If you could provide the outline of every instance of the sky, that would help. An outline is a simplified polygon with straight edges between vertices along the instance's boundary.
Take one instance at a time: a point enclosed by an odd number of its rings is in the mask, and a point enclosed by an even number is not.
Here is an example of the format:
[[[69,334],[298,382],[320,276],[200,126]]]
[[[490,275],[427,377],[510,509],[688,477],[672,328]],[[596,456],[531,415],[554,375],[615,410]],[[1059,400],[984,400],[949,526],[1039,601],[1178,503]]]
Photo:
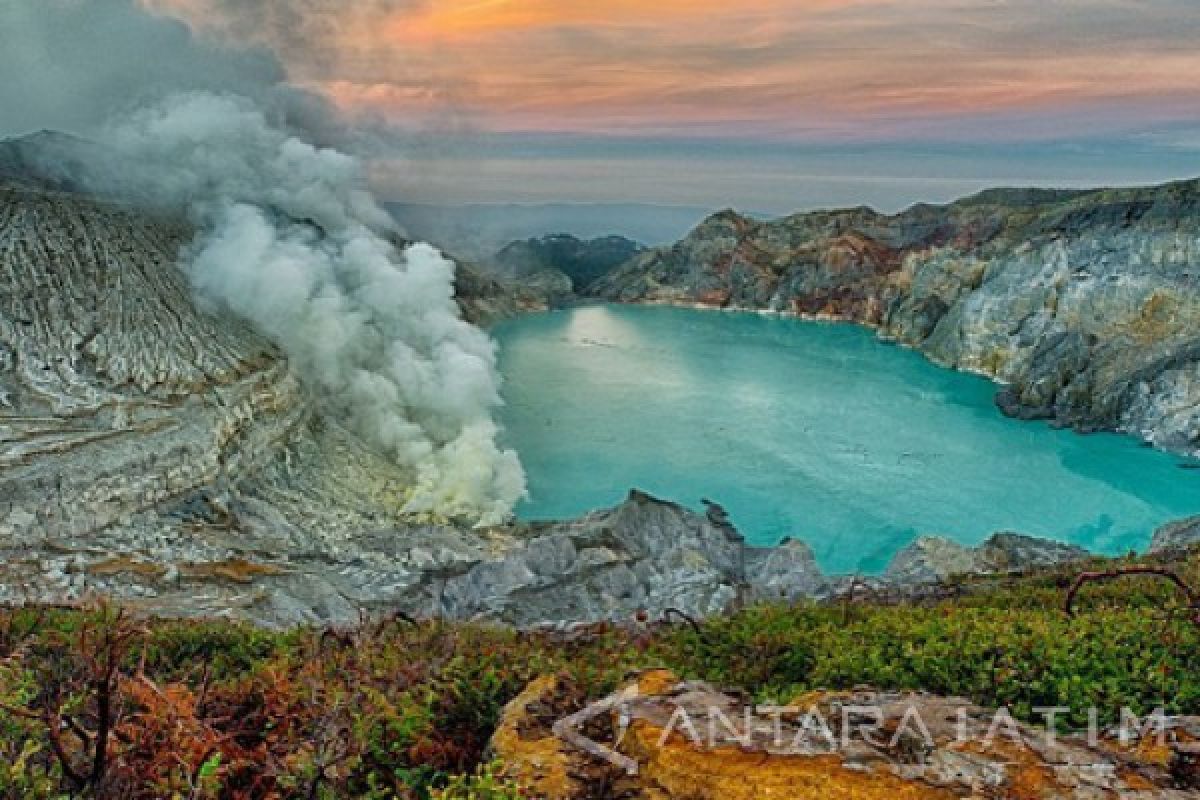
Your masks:
[[[943,201],[994,184],[1066,186],[1143,183],[1200,175],[1200,2],[1191,0],[510,0],[139,0],[147,8],[182,19],[201,37],[253,46],[272,52],[291,82],[326,98],[347,121],[394,134],[394,142],[371,153],[372,183],[384,198],[427,203],[512,202],[644,202],[780,212],[819,206],[869,204],[892,211],[917,201]]]

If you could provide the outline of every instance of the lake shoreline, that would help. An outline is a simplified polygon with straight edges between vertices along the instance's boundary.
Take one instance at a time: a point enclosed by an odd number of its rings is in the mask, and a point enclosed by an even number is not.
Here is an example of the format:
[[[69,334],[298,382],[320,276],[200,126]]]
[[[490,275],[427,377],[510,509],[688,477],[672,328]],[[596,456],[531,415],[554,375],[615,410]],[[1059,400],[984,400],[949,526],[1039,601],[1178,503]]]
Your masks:
[[[752,312],[729,324],[687,308],[587,303],[536,319],[521,317],[495,329],[507,382],[506,397],[517,404],[502,416],[513,435],[507,437],[530,469],[534,503],[518,510],[522,520],[561,519],[611,504],[624,486],[637,485],[660,496],[693,502],[706,495],[726,505],[733,521],[759,545],[790,535],[815,544],[821,564],[837,572],[881,573],[896,552],[925,534],[942,534],[974,546],[995,531],[1015,530],[1046,539],[1072,542],[1110,556],[1146,547],[1156,526],[1200,511],[1181,494],[1193,476],[1178,469],[1178,457],[1144,449],[1130,437],[1114,433],[1098,438],[1006,418],[991,404],[992,384],[961,370],[944,370],[907,346],[895,352],[873,332],[851,322]],[[863,470],[889,480],[897,497],[919,486],[928,507],[957,501],[985,512],[982,517],[907,516],[878,493],[877,478],[860,487],[842,480],[838,495],[870,509],[878,524],[911,531],[891,533],[896,545],[874,557],[873,565],[830,560],[829,551],[861,552],[859,547],[834,547],[819,517],[845,513],[836,497],[794,501],[816,510],[812,523],[764,527],[759,509],[765,498],[739,495],[738,484],[755,485],[772,462],[760,461],[767,453],[782,473],[799,457],[804,465],[796,480],[798,498],[807,498],[803,483],[841,481],[835,476]],[[1139,531],[1100,546],[1071,536],[1072,526],[1107,509],[1120,522],[1123,491],[1167,492],[1168,509],[1134,527]],[[1015,490],[1001,492],[996,485],[1031,480],[1012,459],[1041,439],[1055,442],[1072,464],[1065,468],[1051,450],[1038,463],[1052,471],[1039,483],[1059,486],[1053,493],[1034,483],[1034,503]],[[702,471],[696,484],[668,478],[689,458],[720,464],[724,479]],[[1064,496],[1093,508],[1072,524],[1054,523]],[[768,439],[753,445],[760,460],[742,464],[725,456],[764,434]],[[923,419],[944,412],[964,427],[961,438]],[[711,430],[722,451],[709,453],[693,442],[701,430]],[[505,344],[526,328],[533,343],[520,336],[522,352],[517,362],[505,354]],[[728,409],[730,398],[750,385],[756,395],[739,412]],[[976,490],[944,493],[960,472],[973,478]],[[752,321],[766,317],[817,326],[813,329],[764,326]],[[539,397],[551,374],[569,386],[575,400],[550,387]],[[1139,491],[1137,471],[1152,465],[1155,481]],[[547,497],[548,492],[582,493],[584,499],[565,503]],[[819,398],[788,412],[796,394],[807,392]],[[790,388],[771,389],[777,375],[792,373]],[[640,415],[656,416],[643,432],[629,422]],[[570,454],[592,466],[575,474]],[[997,509],[1031,507],[1024,515],[999,513]],[[931,463],[949,457],[956,458],[957,469]],[[869,418],[884,413],[898,416],[890,423]],[[1109,467],[1086,463],[1102,454]],[[903,438],[892,448],[875,440]],[[806,389],[834,382],[838,390]],[[791,421],[806,414],[808,423],[799,427]],[[841,529],[859,528],[844,520]]]

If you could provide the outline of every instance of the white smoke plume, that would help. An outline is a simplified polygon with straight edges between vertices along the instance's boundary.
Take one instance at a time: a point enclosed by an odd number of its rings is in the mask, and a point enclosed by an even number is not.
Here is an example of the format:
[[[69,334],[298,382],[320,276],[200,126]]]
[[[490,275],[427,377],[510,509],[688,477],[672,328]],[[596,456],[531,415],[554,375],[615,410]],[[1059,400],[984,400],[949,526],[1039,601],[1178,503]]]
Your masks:
[[[250,320],[277,341],[320,396],[326,410],[417,475],[406,511],[476,519],[483,525],[503,522],[524,492],[524,476],[515,452],[497,447],[492,411],[500,402],[494,345],[486,334],[463,320],[453,296],[454,265],[431,246],[418,244],[397,250],[393,223],[366,190],[358,161],[340,152],[316,147],[275,126],[255,103],[237,96],[190,91],[141,110],[108,129],[104,140],[139,170],[139,187],[163,202],[183,204],[200,232],[181,260],[200,297]]]
[[[399,248],[393,221],[368,194],[359,162],[327,145],[358,145],[365,135],[347,125],[323,99],[292,85],[269,40],[253,46],[198,33],[182,21],[149,7],[177,5],[146,0],[5,0],[0,3],[0,26],[7,47],[0,49],[0,136],[49,127],[102,140],[117,151],[113,158],[85,158],[88,175],[74,176],[101,192],[131,192],[136,199],[186,209],[199,234],[180,259],[200,299],[250,320],[282,346],[328,412],[416,475],[407,510],[495,523],[506,518],[524,491],[524,477],[516,455],[499,447],[492,413],[500,401],[493,343],[483,332],[462,320],[453,297],[454,265],[428,245]],[[318,0],[272,0],[257,10],[279,30],[297,29],[290,20],[308,18]],[[317,19],[336,20],[336,2],[319,0]],[[321,30],[307,27],[295,35],[320,38]],[[371,0],[398,9],[409,0]],[[229,3],[247,10],[254,3]]]

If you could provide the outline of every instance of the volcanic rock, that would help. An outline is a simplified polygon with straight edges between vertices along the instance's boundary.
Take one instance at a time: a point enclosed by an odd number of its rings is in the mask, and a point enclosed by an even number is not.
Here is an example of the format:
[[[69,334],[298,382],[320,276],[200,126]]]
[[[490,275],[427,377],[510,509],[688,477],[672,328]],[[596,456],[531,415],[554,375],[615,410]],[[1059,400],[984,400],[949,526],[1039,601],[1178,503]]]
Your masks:
[[[703,683],[683,681],[663,671],[651,671],[607,698],[581,708],[578,693],[563,677],[539,679],[505,709],[491,748],[533,796],[556,800],[602,797],[638,797],[689,800],[779,797],[800,800],[867,800],[871,798],[930,800],[974,797],[1068,799],[1138,798],[1168,800],[1193,796],[1195,787],[1180,779],[1188,774],[1180,768],[1200,733],[1200,719],[1189,717],[1166,719],[1161,743],[1154,736],[1122,742],[1117,731],[1102,731],[1093,743],[1078,735],[1047,736],[1045,732],[964,700],[923,693],[858,690],[851,692],[817,691],[774,708],[748,706],[744,696]]]
[[[1083,548],[1050,540],[1008,532],[994,534],[977,547],[968,547],[944,538],[929,536],[921,537],[895,555],[884,574],[885,581],[906,586],[943,582],[956,576],[964,576],[1028,571],[1088,559],[1091,555]]]
[[[1200,515],[1169,523],[1156,530],[1149,549],[1151,553],[1158,553],[1187,550],[1200,542]]]
[[[324,411],[276,345],[230,314],[198,306],[176,260],[195,234],[183,218],[90,193],[71,179],[78,141],[45,134],[0,145],[0,602],[71,602],[103,594],[142,611],[177,616],[222,615],[272,625],[351,623],[365,610],[495,620],[524,627],[661,615],[671,607],[697,617],[727,611],[749,601],[828,595],[832,588],[805,545],[795,540],[777,548],[748,547],[715,503],[703,514],[635,492],[621,505],[570,521],[473,529],[448,521],[400,513],[415,477],[376,452]],[[974,340],[945,334],[946,319],[964,319],[963,286],[1009,287],[983,309],[1009,308],[1028,286],[993,272],[1031,268],[1035,255],[947,255],[1060,219],[1059,246],[1071,249],[1093,228],[1131,261],[1132,279],[1107,260],[1110,289],[1067,275],[1078,309],[1055,323],[1071,328],[1062,336],[1032,335],[1026,361],[1060,368],[1022,372],[1039,378],[1011,386],[1017,409],[1060,409],[1074,386],[1114,387],[1134,374],[1138,391],[1119,395],[1159,432],[1187,434],[1194,351],[1171,344],[1187,338],[1194,239],[1187,236],[1192,186],[1108,194],[981,198],[946,209],[922,208],[891,219],[863,209],[804,216],[765,226],[727,211],[705,222],[679,250],[651,251],[634,260],[648,267],[601,280],[627,300],[723,296],[722,303],[778,305],[780,287],[841,314],[867,319],[886,311],[892,330],[928,328],[922,338],[963,349]],[[1078,555],[1040,543],[1000,539],[978,552],[929,543],[899,559],[890,581],[918,581],[965,569],[1016,569]],[[458,265],[456,292],[465,317],[482,322],[544,306],[543,299],[511,290],[469,265]],[[1151,315],[1122,335],[1089,335],[1120,317],[1132,284],[1157,286]],[[1142,342],[1137,352],[1113,350],[1126,334]]]
[[[1144,188],[1078,191],[991,190],[946,206],[918,205],[892,217],[863,208],[805,213],[763,223],[728,210],[711,216],[676,245],[646,251],[592,286],[591,294],[611,301],[710,305],[778,311],[860,322],[923,352],[938,363],[991,376],[1005,386],[996,399],[1005,413],[1024,418],[1043,418],[1084,431],[1117,430],[1132,433],[1161,448],[1195,455],[1200,445],[1200,180]]]

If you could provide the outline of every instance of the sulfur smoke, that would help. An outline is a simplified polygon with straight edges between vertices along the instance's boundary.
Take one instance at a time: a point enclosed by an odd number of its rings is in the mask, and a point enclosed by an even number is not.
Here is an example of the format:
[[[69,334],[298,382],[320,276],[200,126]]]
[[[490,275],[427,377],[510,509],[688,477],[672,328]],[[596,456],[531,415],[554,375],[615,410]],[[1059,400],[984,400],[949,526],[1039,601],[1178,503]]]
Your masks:
[[[406,510],[475,519],[488,525],[504,520],[524,491],[524,476],[515,452],[497,447],[492,411],[500,402],[494,344],[482,331],[461,319],[453,294],[454,264],[429,245],[416,244],[397,249],[395,225],[365,189],[359,162],[343,153],[312,145],[270,123],[265,113],[245,98],[201,92],[175,95],[108,128],[103,139],[139,171],[139,188],[161,202],[182,203],[200,232],[180,260],[202,300],[247,318],[278,342],[318,394],[326,410],[417,476]]]
[[[494,524],[507,518],[525,490],[524,475],[515,452],[499,448],[492,414],[500,402],[494,345],[486,334],[462,319],[454,298],[454,264],[428,244],[403,244],[393,222],[368,193],[359,161],[339,151],[311,143],[351,139],[321,101],[289,86],[270,53],[235,51],[221,44],[196,40],[180,22],[152,15],[130,0],[18,0],[0,10],[16,48],[0,56],[0,66],[12,60],[16,85],[0,89],[0,100],[48,98],[21,125],[55,126],[99,138],[116,152],[123,188],[134,187],[139,200],[184,208],[199,233],[179,257],[200,301],[245,317],[280,344],[326,411],[415,475],[406,510]],[[79,117],[74,98],[113,110],[116,98],[135,98],[138,104],[102,125],[91,111]],[[112,183],[111,165],[98,165],[91,180]],[[37,66],[62,60],[69,66],[49,76]],[[165,61],[147,70],[146,54],[154,53]],[[108,34],[101,44],[90,34],[98,28]]]

